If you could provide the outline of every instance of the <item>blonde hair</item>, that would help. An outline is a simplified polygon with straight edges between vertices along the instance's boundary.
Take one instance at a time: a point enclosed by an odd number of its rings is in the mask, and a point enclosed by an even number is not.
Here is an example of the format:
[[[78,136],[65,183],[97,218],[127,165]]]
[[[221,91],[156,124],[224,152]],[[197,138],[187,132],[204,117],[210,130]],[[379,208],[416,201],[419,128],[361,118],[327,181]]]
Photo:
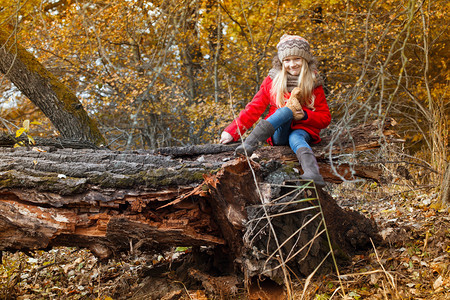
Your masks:
[[[304,58],[300,58],[302,59],[302,65],[300,73],[298,77],[298,83],[295,85],[300,88],[299,98],[300,104],[312,109],[314,108],[314,102],[315,98],[313,94],[313,90],[315,85],[316,79],[316,75],[312,65],[307,62]],[[288,78],[288,74],[283,64],[282,65],[281,71],[277,73],[273,79],[271,91],[271,95],[276,99],[276,104],[278,108],[285,106],[285,96],[288,92],[287,87]]]

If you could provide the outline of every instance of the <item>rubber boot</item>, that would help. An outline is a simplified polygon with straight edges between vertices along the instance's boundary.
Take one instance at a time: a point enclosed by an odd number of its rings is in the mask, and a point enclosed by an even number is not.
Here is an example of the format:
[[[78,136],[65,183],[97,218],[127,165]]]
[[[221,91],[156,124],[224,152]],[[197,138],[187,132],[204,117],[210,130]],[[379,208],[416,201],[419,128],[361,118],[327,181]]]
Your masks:
[[[240,154],[245,155],[244,147],[245,148],[247,155],[251,156],[256,149],[258,148],[259,144],[266,140],[274,134],[275,130],[271,123],[263,119],[257,125],[252,131],[242,144],[238,146],[235,150],[235,155]]]
[[[304,172],[300,177],[305,180],[313,180],[316,185],[320,185],[322,186],[326,184],[323,178],[320,173],[317,161],[313,152],[310,148],[306,147],[302,147],[297,150],[296,155],[299,161]]]

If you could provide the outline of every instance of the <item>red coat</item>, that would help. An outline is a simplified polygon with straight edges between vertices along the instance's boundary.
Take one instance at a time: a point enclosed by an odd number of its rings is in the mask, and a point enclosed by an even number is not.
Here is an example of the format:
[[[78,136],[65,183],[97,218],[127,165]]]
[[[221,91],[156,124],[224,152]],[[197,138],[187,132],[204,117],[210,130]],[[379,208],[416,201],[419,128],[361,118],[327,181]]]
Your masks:
[[[269,104],[269,112],[265,118],[266,119],[277,110],[276,99],[270,95],[270,91],[272,84],[272,80],[269,76],[264,79],[259,90],[251,102],[246,105],[245,109],[241,111],[239,115],[230,125],[226,127],[225,131],[231,134],[236,142],[240,138],[238,127],[242,135],[261,117]],[[307,113],[308,117],[307,120],[293,121],[291,125],[291,129],[302,129],[308,132],[312,138],[312,143],[317,143],[321,141],[320,135],[320,130],[326,128],[329,124],[331,120],[331,116],[322,85],[314,89],[313,94],[315,95],[314,110],[304,107],[303,110]]]

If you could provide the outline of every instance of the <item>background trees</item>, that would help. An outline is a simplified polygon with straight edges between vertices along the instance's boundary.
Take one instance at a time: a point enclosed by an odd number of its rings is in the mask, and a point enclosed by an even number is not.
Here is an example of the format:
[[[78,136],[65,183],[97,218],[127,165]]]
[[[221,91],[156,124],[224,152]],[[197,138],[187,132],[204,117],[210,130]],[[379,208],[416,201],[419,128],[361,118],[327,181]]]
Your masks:
[[[400,155],[415,156],[415,164],[422,164],[431,176],[422,177],[436,182],[441,179],[448,162],[449,99],[446,92],[448,85],[448,2],[443,0],[361,1],[342,2],[333,0],[301,1],[256,1],[210,0],[176,1],[113,0],[95,1],[49,0],[9,1],[1,0],[0,26],[11,26],[14,39],[36,57],[53,74],[75,93],[91,117],[98,122],[109,146],[114,149],[153,148],[164,146],[210,143],[216,141],[222,129],[252,97],[270,68],[276,44],[283,33],[300,34],[309,40],[321,63],[320,68],[326,80],[326,90],[334,121],[328,130],[343,132],[361,122],[393,116],[398,122],[400,135],[407,138],[408,149]],[[0,80],[2,130],[12,132],[24,119],[37,120],[45,124],[37,128],[36,135],[54,135],[54,129],[48,120],[3,76]]]

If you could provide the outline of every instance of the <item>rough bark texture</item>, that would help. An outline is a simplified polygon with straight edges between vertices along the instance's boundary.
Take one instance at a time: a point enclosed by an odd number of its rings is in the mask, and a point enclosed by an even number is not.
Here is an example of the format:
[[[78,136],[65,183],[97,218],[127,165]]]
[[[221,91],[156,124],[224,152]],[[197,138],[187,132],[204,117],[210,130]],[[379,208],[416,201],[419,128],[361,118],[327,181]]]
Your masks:
[[[372,221],[357,213],[341,209],[332,197],[325,192],[298,181],[299,164],[289,147],[264,147],[256,151],[251,161],[244,157],[236,158],[232,154],[236,145],[209,145],[158,149],[154,151],[112,151],[104,149],[59,149],[55,145],[26,148],[0,148],[0,250],[23,250],[44,249],[59,245],[87,247],[100,258],[107,258],[124,251],[160,251],[175,246],[212,246],[222,259],[221,269],[241,270],[248,280],[253,276],[263,274],[277,281],[282,281],[284,275],[279,260],[289,263],[289,268],[307,276],[329,252],[328,240],[323,232],[325,222],[331,237],[331,242],[343,257],[356,250],[370,246],[369,240],[378,240],[376,225]],[[339,183],[343,178],[359,176],[379,180],[380,172],[375,167],[357,166],[340,165],[342,174],[338,176],[329,170],[329,160],[319,155],[320,169],[326,181]],[[353,141],[352,145],[366,149],[377,146],[371,142],[367,145],[367,133],[361,143]],[[322,144],[314,147],[315,153],[327,153]],[[331,150],[342,154],[346,147]]]
[[[3,150],[0,155],[0,215],[1,223],[0,244],[2,249],[31,249],[44,248],[60,245],[89,247],[99,257],[109,257],[115,252],[127,251],[137,247],[158,249],[176,245],[212,245],[225,244],[210,214],[210,206],[204,205],[208,197],[199,197],[206,193],[202,189],[203,174],[220,168],[221,164],[209,162],[186,161],[182,163],[169,157],[129,152],[118,153],[105,150],[63,150],[44,152],[16,148]]]
[[[215,218],[222,231],[224,237],[236,257],[240,258],[240,265],[248,279],[254,276],[263,275],[282,283],[284,276],[282,266],[286,264],[291,271],[307,276],[317,267],[330,250],[330,243],[338,256],[345,259],[350,253],[371,247],[371,239],[376,243],[380,240],[375,223],[356,212],[343,210],[328,193],[306,181],[300,181],[297,174],[284,164],[274,161],[249,162],[244,158],[228,162],[217,174],[207,176],[205,181],[210,187],[211,203],[217,214]],[[324,230],[326,225],[331,238],[329,242]]]
[[[90,119],[76,95],[71,91],[61,82],[41,65],[35,57],[15,41],[14,35],[8,33],[4,28],[0,30],[0,72],[2,73],[47,116],[64,138],[83,141],[88,141],[96,145],[105,144],[104,139],[97,127],[94,121]]]
[[[441,200],[442,204],[446,205],[450,205],[450,163],[448,163],[446,169],[445,174],[444,174],[442,183]]]
[[[298,176],[290,167],[278,161],[261,159],[261,164],[254,162],[252,170],[245,158],[231,159],[233,153],[202,155],[190,160],[140,152],[114,152],[106,150],[57,150],[46,152],[16,148],[0,151],[0,244],[0,249],[9,250],[43,249],[59,245],[87,247],[100,258],[107,258],[122,251],[145,250],[162,250],[174,246],[228,246],[232,257],[241,257],[247,248],[242,238],[247,224],[247,207],[261,202],[253,175],[264,185],[279,184]],[[265,193],[269,201],[278,194]],[[266,179],[270,177],[277,178],[277,181]],[[346,237],[347,232],[338,233]]]

